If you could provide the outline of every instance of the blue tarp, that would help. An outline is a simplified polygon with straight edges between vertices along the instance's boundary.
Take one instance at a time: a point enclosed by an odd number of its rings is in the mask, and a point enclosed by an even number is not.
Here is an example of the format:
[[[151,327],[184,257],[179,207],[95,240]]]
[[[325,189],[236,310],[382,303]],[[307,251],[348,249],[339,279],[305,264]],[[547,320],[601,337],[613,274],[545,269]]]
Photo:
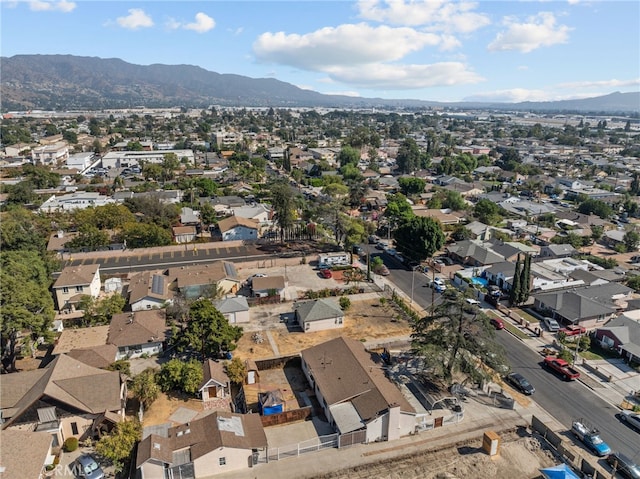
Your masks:
[[[580,477],[573,472],[570,467],[563,463],[559,465],[553,467],[542,469],[540,471],[546,479],[580,479]]]

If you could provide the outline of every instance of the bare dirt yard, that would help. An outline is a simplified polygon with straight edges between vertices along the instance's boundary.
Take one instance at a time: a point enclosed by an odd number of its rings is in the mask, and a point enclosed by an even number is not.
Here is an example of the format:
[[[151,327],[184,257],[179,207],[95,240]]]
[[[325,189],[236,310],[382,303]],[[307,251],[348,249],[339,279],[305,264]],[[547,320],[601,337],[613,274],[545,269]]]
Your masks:
[[[300,330],[288,329],[286,324],[273,325],[259,332],[263,342],[258,343],[253,339],[257,331],[247,331],[240,340],[233,355],[242,359],[261,359],[296,354],[302,350],[340,336],[344,336],[363,341],[381,341],[387,338],[405,337],[411,334],[411,327],[408,321],[402,317],[400,311],[395,306],[388,303],[382,305],[377,296],[367,295],[371,299],[361,300],[352,300],[351,306],[346,312],[343,328],[311,333],[305,333]],[[271,341],[276,347],[277,351],[272,347]]]
[[[480,441],[476,440],[447,447],[436,451],[418,452],[349,469],[316,477],[318,479],[346,479],[361,478],[390,479],[468,479],[475,478],[518,479],[532,479],[541,477],[539,469],[556,465],[558,461],[547,447],[536,438],[527,434],[523,437],[515,432],[511,435],[503,438],[499,456],[492,458],[480,449]]]
[[[197,413],[201,413],[204,409],[202,401],[198,399],[190,398],[186,396],[168,395],[164,393],[160,393],[158,397],[152,404],[147,411],[144,412],[143,423],[144,427],[149,426],[163,424],[169,421],[169,417],[181,407],[192,410]]]

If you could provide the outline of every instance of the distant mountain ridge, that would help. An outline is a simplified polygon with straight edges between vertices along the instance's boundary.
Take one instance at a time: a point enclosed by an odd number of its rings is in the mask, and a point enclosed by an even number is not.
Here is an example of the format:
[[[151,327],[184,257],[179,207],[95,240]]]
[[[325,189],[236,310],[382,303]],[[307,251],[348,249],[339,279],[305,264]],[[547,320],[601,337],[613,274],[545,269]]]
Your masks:
[[[263,78],[256,79],[234,74],[221,74],[190,65],[135,65],[116,58],[107,59],[66,55],[18,55],[11,57],[0,57],[1,84],[2,94],[0,107],[2,111],[35,109],[60,110],[147,107],[205,107],[211,105],[238,106],[307,107],[351,108],[396,107],[418,108],[433,107],[478,108],[531,111],[640,112],[640,92],[617,93],[593,98],[548,102],[501,103],[463,102],[450,103],[416,100],[392,100],[323,94],[303,89],[275,79]]]

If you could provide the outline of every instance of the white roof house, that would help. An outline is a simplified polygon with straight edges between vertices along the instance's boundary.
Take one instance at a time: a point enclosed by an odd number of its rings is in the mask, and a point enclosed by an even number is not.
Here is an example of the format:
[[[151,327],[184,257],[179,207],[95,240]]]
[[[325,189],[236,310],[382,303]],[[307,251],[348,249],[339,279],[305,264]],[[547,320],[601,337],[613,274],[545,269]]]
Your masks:
[[[101,195],[96,192],[76,192],[59,196],[53,195],[39,207],[39,211],[47,213],[58,211],[67,211],[92,207],[103,206],[107,204],[115,202],[113,198],[109,196]]]

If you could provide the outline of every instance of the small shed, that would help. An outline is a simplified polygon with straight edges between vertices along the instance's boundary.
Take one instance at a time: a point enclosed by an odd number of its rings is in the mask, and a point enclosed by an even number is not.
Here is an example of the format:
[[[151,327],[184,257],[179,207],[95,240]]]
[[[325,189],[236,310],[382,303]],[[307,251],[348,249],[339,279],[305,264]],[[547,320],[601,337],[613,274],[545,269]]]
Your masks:
[[[255,384],[259,379],[259,374],[257,365],[255,361],[251,359],[248,359],[245,364],[246,368],[247,380],[247,384]]]
[[[259,393],[259,400],[260,414],[265,416],[270,415],[281,413],[284,411],[284,401],[282,393],[279,389],[262,393]]]
[[[122,283],[122,279],[117,277],[112,277],[114,278],[109,278],[104,281],[104,289],[106,293],[118,292],[122,291],[123,284]]]

